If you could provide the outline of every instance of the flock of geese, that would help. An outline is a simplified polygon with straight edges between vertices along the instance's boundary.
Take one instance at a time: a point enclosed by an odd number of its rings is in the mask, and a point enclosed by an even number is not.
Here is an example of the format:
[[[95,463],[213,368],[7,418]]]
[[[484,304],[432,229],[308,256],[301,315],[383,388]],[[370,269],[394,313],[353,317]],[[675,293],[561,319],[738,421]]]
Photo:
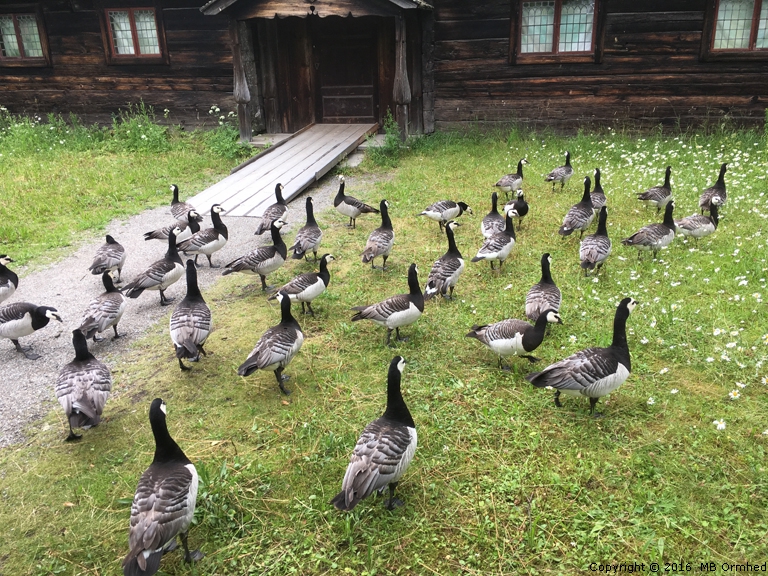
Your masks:
[[[89,352],[87,341],[111,329],[119,339],[118,325],[129,300],[147,291],[158,290],[162,307],[173,303],[164,291],[185,275],[187,292],[171,313],[169,331],[181,371],[191,369],[183,361],[198,362],[212,328],[212,316],[197,283],[198,256],[203,255],[214,269],[213,256],[227,244],[228,231],[220,216],[225,212],[218,203],[211,206],[211,228],[200,228],[202,219],[195,207],[178,199],[178,188],[173,184],[172,224],[146,233],[144,239],[168,242],[166,254],[118,290],[127,252],[110,234],[95,255],[89,271],[101,276],[105,291],[89,303],[79,327],[71,334],[76,357],[61,369],[54,389],[69,422],[68,441],[81,438],[73,431],[98,425],[113,383],[109,369]],[[301,303],[303,313],[314,315],[312,303],[330,284],[329,264],[335,259],[329,252],[319,257],[319,271],[301,274],[277,289],[267,285],[267,277],[291,258],[317,261],[323,234],[314,216],[312,197],[305,199],[306,221],[289,248],[280,232],[287,222],[288,206],[279,183],[275,189],[276,202],[265,211],[254,234],[270,233],[272,244],[260,246],[224,265],[222,274],[242,273],[260,276],[262,290],[280,302],[281,321],[263,334],[236,373],[245,377],[258,370],[273,371],[281,392],[289,395],[284,370],[303,345],[304,333],[292,313],[292,303]],[[153,462],[140,478],[131,509],[129,552],[123,563],[124,576],[146,576],[158,571],[162,554],[175,548],[179,535],[187,562],[198,560],[203,554],[188,549],[187,534],[194,512],[198,481],[196,469],[167,431],[165,402],[158,398],[151,403],[149,418],[156,446]],[[400,391],[405,358],[394,356],[387,375],[387,402],[384,414],[364,429],[353,451],[340,491],[330,502],[340,510],[350,510],[369,495],[389,489],[388,510],[402,504],[393,493],[414,455],[417,443],[416,427]],[[408,268],[408,291],[369,305],[354,306],[351,321],[368,320],[386,329],[386,344],[390,345],[393,331],[397,340],[405,340],[399,329],[412,325],[423,314],[425,301],[438,296],[450,301],[466,264],[454,238],[460,215],[474,213],[464,201],[439,200],[418,214],[438,222],[447,239],[448,250],[433,263],[422,292],[416,263]],[[560,408],[560,394],[588,397],[592,415],[599,399],[617,389],[629,377],[631,366],[625,324],[637,301],[624,297],[615,312],[611,346],[587,348],[525,377],[536,387],[555,390],[554,403]],[[516,355],[537,362],[532,353],[541,345],[549,323],[563,323],[559,313],[562,297],[550,273],[551,258],[547,252],[541,256],[541,280],[528,290],[524,312],[528,321],[511,318],[492,324],[473,326],[466,336],[480,341],[499,357],[499,368],[509,370],[502,360]],[[663,184],[637,194],[638,199],[664,212],[663,222],[648,224],[621,243],[655,255],[679,234],[700,238],[717,230],[719,209],[727,200],[724,163],[716,183],[700,196],[701,213],[674,221],[669,166]],[[471,262],[488,261],[492,270],[499,271],[516,244],[516,231],[530,210],[522,191],[524,158],[513,173],[500,178],[491,199],[491,209],[479,226],[484,241]],[[606,199],[598,168],[594,173],[594,189],[586,176],[581,200],[569,209],[557,233],[564,236],[580,232],[580,262],[585,274],[601,269],[612,251],[608,235]],[[337,211],[349,219],[348,228],[355,229],[358,216],[379,213],[382,225],[371,232],[361,254],[361,262],[384,271],[396,240],[387,200],[381,200],[378,210],[345,193],[345,178],[339,175],[339,189],[333,203]],[[32,360],[40,357],[18,341],[54,320],[63,321],[55,308],[23,302],[0,305],[0,337],[10,339],[17,351]],[[7,267],[14,261],[8,255],[0,255],[0,303],[13,295],[20,283],[17,275]],[[573,174],[568,151],[565,164],[552,171],[545,180],[564,187]],[[499,192],[514,196],[498,212]],[[597,215],[596,233],[583,236]]]

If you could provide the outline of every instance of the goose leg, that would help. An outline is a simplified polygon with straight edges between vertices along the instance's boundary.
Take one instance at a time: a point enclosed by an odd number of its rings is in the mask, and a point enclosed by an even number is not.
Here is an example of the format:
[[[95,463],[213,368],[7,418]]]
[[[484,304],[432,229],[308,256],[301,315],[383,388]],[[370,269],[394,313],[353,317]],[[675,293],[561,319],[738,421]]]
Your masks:
[[[387,270],[386,265],[386,261],[388,257],[386,254],[384,257],[383,255],[383,261],[381,269],[382,271],[386,271]]]
[[[317,252],[317,250],[313,250],[314,260],[316,262],[318,261]]]
[[[195,550],[190,553],[188,546],[187,537],[187,533],[185,532],[180,534],[180,537],[185,554],[184,560],[189,563],[195,562],[201,560],[204,556],[204,554],[198,550]]]
[[[399,331],[399,327],[395,329],[396,331],[396,339],[401,342],[405,342],[408,341],[408,337],[401,337]]]
[[[560,408],[562,407],[562,403],[560,401],[560,392],[561,391],[557,390],[554,395],[554,402],[556,407]]]
[[[598,401],[598,398],[590,398],[590,415],[592,415],[594,419],[595,418],[599,418],[603,416],[603,414],[598,412],[594,411],[596,405]]]
[[[199,269],[198,260],[199,254],[196,254],[194,260],[194,264],[196,269]]]
[[[41,356],[31,351],[32,350],[31,346],[21,346],[18,341],[19,340],[11,340],[15,347],[17,351],[23,354],[27,359],[31,360],[35,360],[40,358]]]
[[[117,324],[115,324],[114,326],[113,324],[114,336],[113,340],[121,337],[119,333],[118,334]]]
[[[521,358],[525,358],[529,360],[530,363],[535,363],[540,361],[540,359],[531,355],[521,355]]]
[[[500,369],[506,372],[511,372],[511,367],[508,365],[503,364],[502,358],[503,357],[499,356],[498,365]]]
[[[179,365],[181,370],[184,371],[188,371],[192,368],[185,365],[184,365],[181,358],[178,358]]]
[[[388,328],[387,333],[386,345],[389,346],[391,346],[391,335],[393,330]]]
[[[161,306],[165,306],[170,305],[170,303],[175,299],[173,298],[169,298],[164,295],[164,290],[159,290],[160,294],[160,302]]]
[[[266,283],[266,276],[259,274],[262,284],[262,292],[266,292],[273,289],[275,287],[273,286],[268,286]]]
[[[94,336],[92,338],[94,342],[94,343],[101,342],[105,339],[100,337],[98,337],[95,333]]]
[[[394,482],[389,484],[389,493],[390,497],[385,503],[387,510],[394,510],[395,508],[403,506],[403,502],[401,500],[394,498],[394,494],[398,483]]]
[[[315,315],[315,314],[311,306],[311,302],[307,302],[307,306],[308,312],[310,315],[314,317]]]
[[[284,383],[291,377],[282,374],[283,370],[283,367],[278,367],[275,371],[275,375],[278,382],[279,387],[282,393],[289,396],[291,392],[285,388]]]
[[[69,424],[69,434],[67,438],[66,437],[65,442],[70,442],[80,440],[83,436],[75,434],[72,428],[71,421]]]
[[[214,266],[212,263],[211,259],[211,255],[206,255],[209,262],[209,267],[212,268],[218,268],[221,266]]]

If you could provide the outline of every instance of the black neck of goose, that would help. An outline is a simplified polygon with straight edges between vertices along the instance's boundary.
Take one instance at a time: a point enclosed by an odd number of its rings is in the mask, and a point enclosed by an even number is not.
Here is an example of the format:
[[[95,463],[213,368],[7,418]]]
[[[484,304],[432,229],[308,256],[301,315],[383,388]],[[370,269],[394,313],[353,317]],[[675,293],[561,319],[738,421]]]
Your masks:
[[[174,186],[172,189],[173,193],[173,197],[172,204],[178,204],[179,202],[179,192],[178,187]]]
[[[313,205],[312,201],[308,199],[306,203],[306,226],[318,226],[314,216],[314,212]]]
[[[117,241],[110,235],[106,235],[106,237],[105,239],[107,244],[117,244]]]
[[[274,225],[274,222],[273,222],[270,229],[273,243],[274,246],[285,259],[287,253],[287,249],[285,244],[280,233],[280,228]]]
[[[382,223],[381,227],[387,229],[392,230],[392,223],[390,217],[388,213],[388,207],[386,202],[382,201],[380,204],[380,210]]]
[[[4,265],[0,263],[0,273],[7,278],[17,287],[18,285],[18,277],[16,273],[9,269]]]
[[[190,463],[187,457],[170,435],[167,428],[165,415],[158,407],[157,412],[160,414],[150,414],[150,422],[156,446],[153,461],[153,463],[163,464],[171,462]]]
[[[342,180],[339,185],[339,188],[337,194],[335,198],[334,205],[338,206],[337,205],[344,200],[345,196],[345,182]]]
[[[421,288],[418,281],[418,273],[415,266],[410,266],[408,276],[408,280],[409,290],[411,295],[422,295]]]
[[[41,306],[35,309],[32,314],[32,326],[34,330],[38,330],[48,325],[50,320],[46,313],[47,309]]]
[[[710,214],[710,218],[716,230],[718,226],[719,222],[719,209],[716,203],[710,203],[710,207],[709,210]]]
[[[89,352],[86,339],[83,333],[79,329],[73,330],[73,344],[75,351],[75,360],[80,362],[95,358],[90,352]]]
[[[722,188],[726,187],[725,186],[724,177],[726,172],[727,166],[726,164],[722,164],[717,182],[716,181],[716,186]]]
[[[491,214],[498,214],[498,195],[495,191],[492,195],[492,203]]]
[[[118,291],[114,284],[111,274],[108,272],[104,272],[102,275],[102,281],[106,292],[111,293],[118,292]]]
[[[601,174],[598,168],[597,170],[596,168],[594,178],[594,182],[593,193],[602,192],[603,192],[601,184]]]
[[[461,255],[457,247],[455,240],[455,235],[453,230],[450,225],[445,227],[448,243],[448,254],[457,256],[461,259]]]
[[[330,273],[328,269],[326,257],[322,257],[320,262],[319,269],[319,273],[318,275],[322,280],[325,285],[328,286],[330,279]]]
[[[672,229],[676,228],[675,227],[673,216],[674,203],[671,201],[666,204],[663,222],[664,225]]]
[[[591,203],[591,197],[590,190],[591,182],[589,178],[585,178],[584,187],[584,191],[581,202],[588,203],[592,204]]]
[[[165,258],[174,262],[181,264],[183,263],[179,255],[178,250],[176,244],[176,237],[175,232],[171,231],[168,236],[168,249],[166,253]]]
[[[219,212],[212,210],[211,213],[211,218],[214,229],[222,235],[226,239],[228,239],[228,230],[226,226],[222,220]]]
[[[600,211],[597,230],[596,234],[608,237],[607,236],[607,211],[605,207],[602,207]]]
[[[538,347],[543,341],[548,321],[547,318],[547,313],[544,312],[540,314],[532,328],[526,330],[522,339],[523,348],[528,351],[531,351]]]
[[[666,188],[670,188],[671,167],[667,167],[665,174],[665,179],[663,187]]]
[[[565,165],[570,167],[571,166],[570,161],[570,154],[568,151],[566,154],[566,161]]]
[[[192,260],[188,260],[186,267],[186,277],[187,289],[186,298],[187,300],[202,299],[202,295],[198,283],[198,279],[196,266]]]
[[[546,284],[554,284],[551,274],[549,257],[543,257],[541,261],[541,268],[542,272],[541,283]]]
[[[382,417],[392,420],[410,427],[415,428],[415,424],[402,396],[401,389],[401,379],[402,375],[395,362],[390,365],[388,374],[387,397],[387,407]]]
[[[293,316],[291,312],[291,302],[290,298],[286,294],[282,299],[280,303],[281,307],[281,324],[286,325],[293,325],[298,326],[298,323]]]
[[[619,306],[616,312],[614,320],[613,334],[612,347],[626,351],[626,356],[627,362],[629,357],[628,343],[626,333],[626,323],[629,316],[629,310],[624,306]]]
[[[522,179],[523,175],[523,162],[521,159],[518,163],[517,170],[517,175],[521,177]]]
[[[508,211],[506,216],[505,227],[505,233],[512,238],[516,239],[513,220]]]
[[[196,218],[189,219],[188,217],[188,226],[190,230],[193,234],[199,231],[200,229],[200,225]]]
[[[286,203],[282,195],[282,188],[278,183],[275,188],[275,193],[276,199],[278,204],[285,205]]]

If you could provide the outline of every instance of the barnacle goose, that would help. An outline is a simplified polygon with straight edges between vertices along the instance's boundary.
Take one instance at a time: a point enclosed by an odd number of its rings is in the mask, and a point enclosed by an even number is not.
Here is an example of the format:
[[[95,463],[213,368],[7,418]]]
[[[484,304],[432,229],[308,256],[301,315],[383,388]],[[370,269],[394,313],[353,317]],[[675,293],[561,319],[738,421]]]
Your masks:
[[[106,291],[90,301],[82,319],[79,329],[86,339],[93,338],[95,343],[103,339],[96,335],[112,327],[114,332],[114,339],[119,338],[118,325],[124,312],[127,302],[125,297],[114,285],[111,273],[105,272],[101,278]]]
[[[150,405],[149,418],[155,442],[155,451],[152,463],[140,477],[131,508],[129,536],[129,552],[122,564],[124,576],[151,576],[158,571],[163,554],[176,548],[176,536],[180,538],[184,551],[186,562],[198,561],[204,556],[199,550],[189,551],[187,537],[194,514],[198,487],[198,474],[194,466],[168,432],[166,420],[166,403],[157,397]]]
[[[591,199],[590,189],[591,183],[589,177],[585,177],[584,182],[584,192],[581,201],[571,207],[564,218],[563,223],[558,232],[561,236],[567,236],[576,230],[580,231],[580,237],[583,236],[583,232],[588,228],[594,218],[595,213]]]
[[[541,258],[541,280],[530,288],[526,297],[526,304],[525,309],[527,318],[535,322],[538,319],[542,312],[548,309],[559,311],[561,303],[561,292],[553,280],[551,274],[551,257],[549,253],[544,253]]]
[[[417,445],[417,433],[415,424],[402,396],[401,389],[402,374],[406,361],[402,356],[395,356],[389,366],[387,386],[387,406],[383,415],[366,426],[358,440],[352,454],[342,482],[342,489],[330,502],[340,511],[351,511],[360,501],[376,491],[381,495],[388,486],[390,496],[384,504],[389,511],[404,504],[394,497],[395,490],[401,478],[412,461]]]
[[[508,211],[511,207],[515,212],[516,214],[512,217],[518,220],[517,230],[520,231],[523,219],[529,213],[529,206],[525,199],[523,190],[521,189],[517,191],[515,199],[506,203],[504,207],[504,212]]]
[[[303,257],[307,259],[307,252],[312,251],[314,255],[314,260],[317,261],[317,254],[323,234],[314,217],[313,205],[313,201],[312,197],[306,197],[306,223],[297,233],[294,244],[288,249],[293,251],[292,259],[300,259]]]
[[[190,211],[195,211],[194,217],[197,221],[202,221],[202,217],[196,212],[194,206],[187,202],[179,201],[179,189],[174,183],[169,187],[173,194],[173,198],[171,204],[171,215],[177,220],[184,222],[188,222],[189,214]]]
[[[185,296],[175,307],[170,319],[170,336],[175,348],[176,357],[182,370],[191,369],[182,362],[182,358],[188,358],[192,362],[198,361],[200,354],[206,355],[203,346],[212,329],[212,322],[211,311],[205,302],[198,286],[196,265],[191,259],[186,262],[186,273],[187,291]]]
[[[15,261],[3,253],[0,257],[0,303],[10,298],[18,287],[18,282],[19,280],[17,274],[7,268],[7,264]]]
[[[345,195],[345,179],[343,175],[339,175],[339,188],[334,200],[334,206],[338,212],[350,219],[347,227],[352,228],[356,228],[356,218],[365,213],[380,213],[378,210],[366,204],[351,196]]]
[[[455,228],[461,225],[457,222],[452,220],[445,225],[445,230],[448,241],[448,249],[446,253],[434,262],[427,281],[424,291],[424,300],[428,300],[433,297],[439,294],[446,299],[452,299],[454,289],[463,270],[465,265],[463,258],[456,245],[454,234]]]
[[[662,223],[654,223],[645,226],[628,238],[622,240],[622,244],[638,248],[638,260],[643,251],[653,251],[653,258],[655,259],[659,250],[667,246],[673,241],[675,234],[675,223],[673,218],[674,200],[668,202],[665,208],[664,218]]]
[[[594,186],[590,195],[593,206],[593,211],[597,214],[606,203],[607,199],[605,194],[601,185],[601,173],[598,167],[594,172]]]
[[[476,262],[483,260],[488,260],[492,271],[495,270],[493,263],[494,259],[499,261],[498,271],[506,260],[515,244],[516,238],[513,221],[513,218],[516,213],[512,208],[506,211],[506,221],[504,230],[493,235],[484,242],[477,254],[471,261]]]
[[[534,325],[522,320],[514,319],[508,319],[488,325],[474,325],[466,337],[477,339],[499,356],[499,368],[509,372],[510,367],[502,363],[502,358],[515,355],[527,359],[532,363],[540,360],[530,354],[542,343],[544,337],[547,323],[554,323],[563,324],[557,310],[549,309],[540,314]]]
[[[212,264],[211,255],[225,246],[228,240],[228,231],[226,226],[222,221],[220,216],[224,211],[220,204],[213,204],[211,208],[211,218],[213,227],[202,230],[195,233],[188,239],[178,244],[178,249],[186,255],[195,255],[195,265],[197,265],[197,259],[200,254],[204,254],[207,258],[209,262],[209,267],[214,268],[220,267]]]
[[[176,237],[177,244],[184,241],[200,230],[200,225],[198,221],[199,215],[194,209],[188,212],[187,221],[178,220],[172,224],[166,226],[143,234],[145,241],[154,239],[161,240],[167,240],[169,233],[178,227],[181,232]]]
[[[281,392],[287,395],[291,393],[284,387],[284,382],[288,380],[289,376],[283,374],[283,370],[298,352],[304,342],[304,336],[298,323],[291,314],[291,298],[286,292],[277,293],[281,308],[281,322],[267,330],[260,338],[249,356],[237,371],[240,376],[247,376],[258,369],[274,371]]]
[[[118,274],[117,283],[121,282],[121,272],[126,259],[126,253],[124,247],[119,243],[110,235],[106,235],[106,242],[98,249],[91,265],[89,269],[93,275],[101,275],[105,272],[117,270]]]
[[[272,300],[276,298],[278,293],[285,293],[293,300],[302,304],[302,313],[308,313],[314,316],[314,312],[311,306],[311,302],[326,290],[330,282],[330,273],[328,269],[327,264],[335,259],[332,254],[324,254],[320,261],[319,272],[305,273],[299,275],[280,288],[277,293],[270,296],[267,300]]]
[[[607,206],[602,206],[599,213],[598,222],[598,227],[596,233],[585,237],[581,242],[579,255],[580,259],[580,263],[586,277],[588,270],[600,269],[605,261],[611,253],[611,241],[607,233]]]
[[[606,348],[589,348],[578,352],[546,368],[540,372],[529,374],[526,378],[537,388],[555,388],[554,402],[557,407],[562,407],[559,398],[561,393],[577,396],[587,396],[590,400],[590,413],[594,414],[594,408],[599,398],[608,395],[625,382],[631,372],[630,355],[626,334],[626,321],[637,302],[629,297],[623,299],[618,306],[615,314],[612,345]]]
[[[446,222],[456,218],[466,212],[471,215],[473,211],[465,202],[456,202],[449,200],[440,200],[430,205],[418,215],[427,217],[438,222],[440,227],[441,232]]]
[[[386,271],[386,262],[394,245],[395,235],[390,217],[388,213],[389,204],[385,199],[380,201],[380,211],[382,223],[380,227],[373,230],[369,236],[364,250],[362,254],[362,263],[366,264],[370,262],[372,270],[377,268],[374,264],[374,259],[380,255],[383,259],[382,265],[379,269]]]
[[[675,225],[676,233],[686,236],[691,236],[697,239],[707,236],[715,232],[719,223],[719,209],[718,207],[721,203],[721,199],[718,195],[711,199],[709,207],[709,216],[695,214],[675,221]]]
[[[32,352],[30,346],[21,346],[17,340],[22,337],[26,336],[48,325],[50,320],[55,320],[63,322],[56,309],[48,306],[38,306],[25,302],[16,302],[0,306],[0,337],[10,339],[17,351],[24,354],[27,359],[35,360],[42,356]]]
[[[287,257],[287,248],[280,234],[280,229],[287,223],[279,219],[272,222],[271,229],[271,234],[273,245],[259,247],[225,265],[222,275],[227,275],[237,271],[247,274],[259,274],[262,284],[262,292],[272,288],[266,285],[266,277],[283,265]]]
[[[657,213],[666,206],[668,202],[672,199],[672,194],[670,181],[671,173],[671,166],[666,166],[664,185],[653,187],[641,193],[637,193],[638,200],[643,201],[647,206],[652,205],[657,207]]]
[[[396,330],[396,337],[398,341],[404,341],[408,339],[400,337],[399,328],[411,325],[422,315],[424,308],[424,298],[418,280],[418,270],[416,264],[412,263],[408,271],[408,277],[409,293],[396,295],[375,304],[364,306],[357,306],[351,309],[357,312],[352,318],[353,322],[360,320],[371,320],[376,324],[387,328],[387,337],[386,344],[390,346],[392,330]]]
[[[544,182],[552,182],[552,189],[554,193],[556,182],[561,182],[561,191],[573,174],[573,170],[570,163],[571,156],[568,150],[565,155],[566,159],[565,165],[556,168],[547,175]]]
[[[516,192],[522,186],[523,180],[523,165],[530,163],[524,158],[518,162],[517,171],[518,172],[505,175],[494,185],[502,190],[508,196],[509,192]]]
[[[505,226],[505,219],[498,211],[498,194],[494,191],[491,198],[491,210],[482,220],[480,226],[480,230],[484,238],[489,238],[494,235],[494,234],[503,230]]]
[[[184,271],[184,266],[178,253],[176,245],[176,234],[181,231],[177,228],[169,233],[168,242],[168,250],[163,258],[155,262],[130,283],[124,287],[124,295],[130,298],[137,298],[146,290],[158,290],[160,294],[160,303],[162,307],[168,305],[174,300],[165,296],[164,291],[171,285],[180,279]]]
[[[109,368],[93,356],[88,349],[86,338],[80,329],[75,329],[72,333],[72,340],[75,351],[75,358],[61,369],[55,384],[55,394],[64,411],[69,423],[69,434],[65,441],[79,440],[81,436],[74,433],[73,428],[88,429],[100,423],[102,413],[112,387],[112,378]]]
[[[282,195],[283,185],[278,182],[275,187],[276,202],[270,205],[264,212],[254,234],[256,235],[260,235],[269,230],[273,221],[279,219],[287,223],[288,206]]]
[[[725,184],[724,177],[727,170],[727,164],[723,163],[720,168],[719,176],[715,184],[708,188],[700,195],[699,206],[701,210],[701,214],[703,214],[705,210],[709,210],[713,198],[718,197],[720,198],[719,206],[725,205],[727,198],[726,186]]]

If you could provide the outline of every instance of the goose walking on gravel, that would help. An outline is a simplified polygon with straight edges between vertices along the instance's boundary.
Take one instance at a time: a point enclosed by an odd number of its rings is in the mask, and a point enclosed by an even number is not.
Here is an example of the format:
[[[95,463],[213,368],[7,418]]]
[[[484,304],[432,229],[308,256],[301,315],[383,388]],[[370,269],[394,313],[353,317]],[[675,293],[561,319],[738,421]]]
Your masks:
[[[525,199],[523,189],[517,190],[516,199],[505,204],[504,208],[505,214],[510,208],[515,211],[515,215],[513,218],[517,220],[517,230],[521,230],[522,221],[529,211],[529,205]]]
[[[179,365],[182,370],[191,370],[181,360],[186,357],[191,362],[198,362],[201,353],[207,355],[203,347],[207,338],[212,330],[212,321],[211,312],[200,291],[197,279],[197,267],[191,259],[186,262],[186,275],[187,289],[186,296],[175,307],[170,319],[170,334],[175,350]]]
[[[130,298],[137,298],[146,290],[158,290],[160,294],[160,306],[167,306],[174,300],[165,296],[165,290],[181,278],[184,272],[184,266],[178,252],[176,244],[176,236],[180,231],[178,227],[169,233],[168,242],[168,249],[163,258],[155,262],[139,275],[130,283],[124,287],[124,295]]]
[[[272,222],[271,229],[271,237],[274,245],[261,246],[225,265],[222,275],[226,275],[236,272],[248,274],[256,274],[260,276],[262,285],[262,292],[272,288],[266,284],[266,277],[284,264],[287,257],[287,247],[280,234],[280,229],[287,223],[279,219]]]
[[[79,440],[81,436],[74,433],[73,428],[87,429],[96,426],[100,423],[102,413],[112,387],[112,380],[111,373],[108,367],[98,360],[89,352],[86,338],[81,330],[77,329],[72,332],[72,340],[75,351],[75,358],[61,369],[55,384],[55,394],[66,415],[69,425],[69,435],[65,441]]]
[[[42,356],[32,352],[30,346],[21,346],[17,340],[47,326],[50,320],[62,321],[61,317],[56,309],[48,306],[38,306],[25,302],[16,302],[0,306],[0,338],[9,338],[17,351],[25,355],[26,359],[35,360]]]
[[[719,196],[712,197],[709,207],[709,216],[697,214],[685,217],[679,220],[675,220],[675,229],[677,234],[694,237],[696,240],[709,235],[715,232],[719,223],[719,207],[721,200]]]
[[[517,172],[508,174],[502,177],[495,185],[497,187],[508,196],[510,192],[515,192],[521,188],[523,181],[523,165],[530,163],[524,158],[518,162],[517,168]]]
[[[180,231],[176,238],[177,244],[186,240],[201,229],[198,221],[199,215],[196,210],[191,210],[188,214],[186,221],[177,220],[174,223],[143,234],[145,241],[154,239],[159,240],[167,240],[169,233],[178,227]]]
[[[179,250],[186,255],[195,255],[194,263],[197,267],[197,259],[200,254],[206,255],[210,268],[219,268],[212,264],[211,258],[212,254],[222,249],[226,244],[228,240],[228,229],[221,219],[221,215],[224,211],[220,204],[213,204],[210,211],[213,227],[198,231],[192,235],[189,239],[177,244]]]
[[[630,354],[626,334],[626,321],[638,302],[631,298],[624,298],[617,307],[614,320],[612,345],[605,348],[589,348],[578,352],[546,368],[540,372],[529,374],[526,378],[537,388],[555,388],[554,402],[557,407],[562,407],[559,399],[561,394],[586,397],[590,399],[590,414],[599,415],[593,411],[599,399],[607,395],[619,388],[627,379],[631,371]]]
[[[129,536],[129,551],[122,564],[124,576],[150,576],[158,572],[162,555],[177,548],[176,537],[180,538],[184,551],[184,560],[189,563],[201,560],[204,555],[198,550],[190,551],[188,547],[188,531],[194,515],[199,480],[196,468],[169,434],[166,420],[167,404],[159,397],[152,401],[149,412],[149,419],[155,443],[155,450],[152,463],[140,477],[131,508]]]
[[[526,317],[535,322],[545,310],[552,309],[559,313],[562,298],[560,289],[556,285],[551,275],[551,257],[549,253],[544,253],[541,258],[541,277],[540,281],[532,286],[527,293],[525,309]]]
[[[500,271],[504,261],[506,260],[515,244],[516,238],[513,221],[513,218],[516,214],[513,209],[509,209],[506,213],[505,229],[500,232],[495,234],[486,240],[478,251],[477,254],[471,261],[476,262],[483,260],[489,261],[491,269]],[[493,264],[494,260],[499,262],[498,268],[494,268]]]
[[[0,303],[10,298],[18,287],[19,279],[16,273],[7,268],[7,264],[14,262],[14,260],[3,253],[0,257]]]
[[[300,259],[303,257],[308,261],[308,252],[312,251],[314,255],[314,260],[317,261],[317,255],[323,234],[314,217],[313,204],[313,197],[306,197],[306,223],[297,233],[294,244],[288,249],[293,251],[292,259]]]
[[[411,264],[408,271],[408,279],[409,293],[396,295],[375,304],[364,306],[357,306],[351,309],[357,312],[352,318],[353,322],[361,320],[371,320],[376,324],[387,328],[387,335],[386,344],[391,346],[391,336],[394,329],[397,341],[404,341],[408,339],[400,336],[399,328],[408,326],[416,322],[422,314],[424,309],[424,298],[418,280],[418,270],[416,264]]]
[[[547,323],[563,323],[557,311],[551,309],[543,312],[533,326],[524,320],[508,319],[488,325],[474,325],[466,337],[477,339],[499,356],[499,368],[508,371],[512,369],[508,366],[503,364],[502,359],[511,356],[518,356],[528,359],[532,364],[540,360],[531,354],[543,341]]]
[[[276,298],[279,293],[287,293],[291,300],[302,303],[302,313],[308,313],[314,316],[314,311],[311,306],[312,301],[324,292],[327,288],[330,282],[330,274],[327,264],[335,260],[334,256],[330,254],[324,254],[320,261],[319,272],[305,273],[299,275],[279,289],[277,293],[269,297],[268,300],[272,300]]]
[[[673,240],[675,236],[675,223],[673,217],[674,201],[671,201],[666,204],[663,222],[650,224],[645,226],[635,233],[626,239],[622,240],[622,244],[638,248],[638,260],[643,251],[652,251],[654,260],[656,258],[658,251],[670,244]]]
[[[379,213],[379,211],[371,206],[362,202],[354,197],[345,195],[345,179],[343,175],[339,175],[339,188],[334,200],[334,206],[338,212],[349,218],[348,228],[356,229],[356,220],[361,214],[372,213]]]
[[[465,202],[457,202],[449,200],[441,200],[434,203],[421,212],[418,216],[425,216],[438,222],[441,233],[446,222],[453,219],[457,218],[465,212],[471,215],[473,211]]]
[[[86,339],[93,338],[95,343],[104,339],[97,337],[97,333],[102,333],[112,326],[114,333],[114,339],[119,338],[118,325],[125,310],[127,300],[120,290],[115,287],[111,273],[105,272],[102,276],[102,281],[105,289],[103,293],[90,301],[84,315],[79,328]]]
[[[598,227],[596,233],[585,237],[581,242],[579,255],[581,268],[584,270],[585,277],[589,270],[599,270],[607,259],[611,252],[611,241],[607,233],[607,206],[602,206],[599,213],[598,222]]]
[[[179,200],[179,190],[177,185],[173,184],[169,186],[173,194],[171,205],[171,215],[177,220],[188,223],[189,214],[190,210],[195,212],[194,217],[198,222],[202,221],[202,217],[197,213],[194,206],[187,202],[183,202]]]
[[[254,234],[260,235],[271,229],[271,223],[275,220],[279,219],[287,223],[288,206],[282,195],[283,185],[278,182],[275,187],[275,192],[276,202],[267,207],[263,214]]]
[[[404,504],[393,496],[400,480],[412,461],[417,445],[417,433],[415,424],[402,396],[401,387],[402,374],[406,361],[402,356],[395,356],[390,364],[387,383],[387,405],[383,415],[366,426],[356,443],[343,479],[341,491],[331,500],[331,504],[341,511],[350,511],[363,499],[377,491],[380,495],[389,487],[389,497],[384,504],[389,511]]]
[[[717,206],[722,206],[726,203],[727,197],[726,185],[725,184],[724,177],[727,170],[727,164],[723,163],[720,168],[719,176],[715,184],[708,188],[700,195],[699,206],[702,214],[707,210],[709,210],[713,199],[718,196],[720,200]]]
[[[284,383],[290,378],[282,372],[300,349],[304,340],[304,336],[300,326],[291,313],[291,299],[287,293],[281,292],[276,295],[281,307],[281,322],[275,326],[270,328],[263,334],[246,360],[238,369],[237,373],[241,376],[247,376],[259,369],[274,372],[277,382],[282,393],[287,395],[291,392],[285,388]]]
[[[106,243],[99,247],[89,269],[93,275],[101,275],[106,272],[117,270],[118,274],[116,282],[121,283],[121,272],[126,259],[126,253],[124,247],[119,243],[110,235],[106,235]]]
[[[505,226],[505,219],[498,211],[498,194],[494,191],[491,198],[491,210],[482,220],[480,226],[481,235],[486,239],[503,230]]]
[[[381,200],[380,205],[380,211],[382,222],[380,227],[373,230],[369,236],[364,250],[362,254],[362,263],[366,264],[370,262],[372,270],[377,268],[374,264],[374,258],[381,256],[383,259],[382,265],[379,269],[385,272],[386,268],[386,262],[393,248],[395,239],[395,235],[390,217],[388,212],[389,204],[386,200]]]
[[[547,175],[544,182],[552,182],[552,191],[554,192],[556,183],[561,182],[561,191],[568,181],[573,175],[573,170],[570,163],[571,157],[570,152],[566,150],[566,160],[564,165],[556,168]]]
[[[643,201],[647,206],[649,205],[656,206],[658,214],[672,199],[672,195],[670,179],[671,177],[671,166],[667,166],[665,172],[665,179],[663,185],[653,187],[641,193],[637,193],[638,200]]]
[[[607,199],[601,184],[601,173],[598,167],[594,172],[594,186],[590,194],[594,212],[598,214],[601,208],[606,205]]]
[[[428,300],[439,294],[445,299],[452,300],[454,289],[465,266],[462,256],[456,245],[454,234],[455,228],[461,225],[457,222],[452,220],[446,224],[445,229],[448,240],[448,249],[446,253],[433,263],[424,291],[424,300]]]
[[[571,207],[564,218],[563,223],[558,232],[561,236],[567,236],[578,230],[581,237],[594,219],[595,213],[591,199],[590,187],[591,183],[589,177],[585,177],[584,182],[584,192],[581,201]]]

